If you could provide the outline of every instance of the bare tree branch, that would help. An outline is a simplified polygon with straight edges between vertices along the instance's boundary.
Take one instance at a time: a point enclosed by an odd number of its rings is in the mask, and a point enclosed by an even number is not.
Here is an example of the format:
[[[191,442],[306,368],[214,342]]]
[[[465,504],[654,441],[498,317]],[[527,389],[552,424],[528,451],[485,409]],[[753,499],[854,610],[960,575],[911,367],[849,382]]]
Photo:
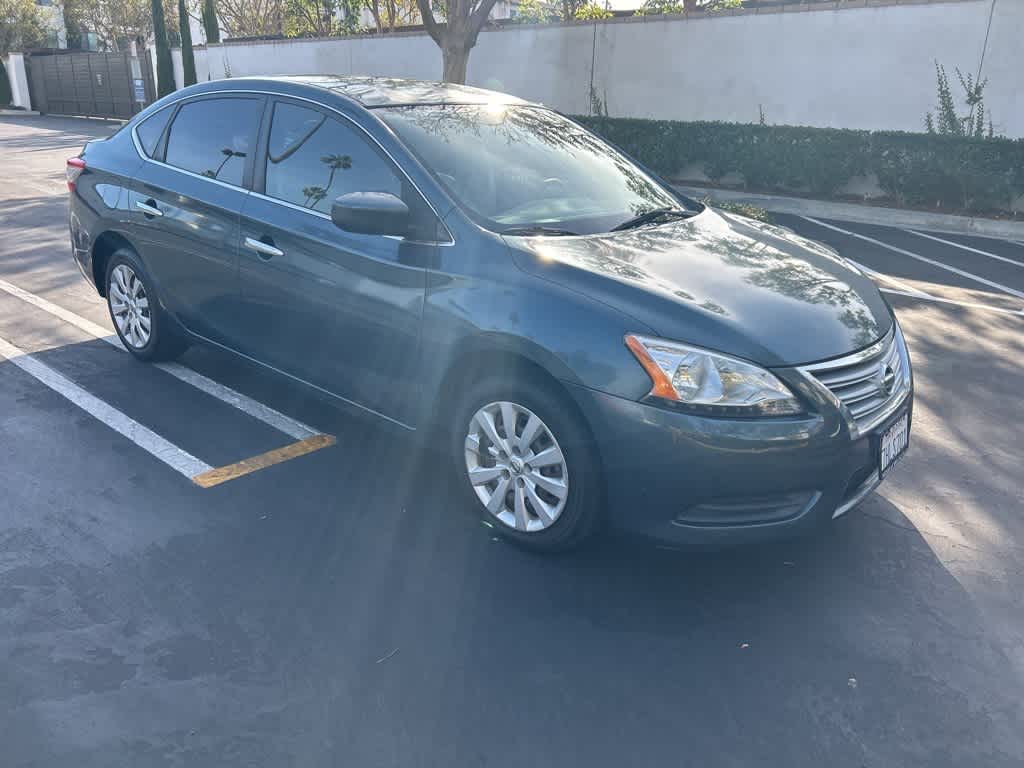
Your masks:
[[[258,36],[272,34],[280,34],[282,30],[283,0],[218,0],[217,10],[220,21],[231,37]]]
[[[441,27],[434,18],[433,11],[430,0],[417,0],[417,4],[425,27],[429,35],[439,46],[443,46],[443,32]]]
[[[497,0],[482,0],[470,16],[470,27],[473,31],[473,37],[474,43],[480,30],[488,18]]]

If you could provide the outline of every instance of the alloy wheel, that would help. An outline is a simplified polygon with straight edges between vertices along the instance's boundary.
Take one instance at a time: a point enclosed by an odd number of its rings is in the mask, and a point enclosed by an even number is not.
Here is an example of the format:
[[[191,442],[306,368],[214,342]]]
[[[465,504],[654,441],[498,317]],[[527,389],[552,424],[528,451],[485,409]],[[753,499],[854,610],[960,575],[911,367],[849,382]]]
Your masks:
[[[524,406],[511,402],[499,401],[481,407],[471,419],[465,442],[465,461],[469,480],[477,496],[490,514],[507,527],[523,533],[531,533],[546,529],[555,523],[565,508],[569,487],[568,469],[564,455],[553,433],[537,415]]]
[[[112,270],[108,290],[108,299],[113,319],[124,341],[135,349],[141,349],[149,343],[152,329],[152,318],[147,294],[144,285],[132,268],[126,264],[119,264]]]

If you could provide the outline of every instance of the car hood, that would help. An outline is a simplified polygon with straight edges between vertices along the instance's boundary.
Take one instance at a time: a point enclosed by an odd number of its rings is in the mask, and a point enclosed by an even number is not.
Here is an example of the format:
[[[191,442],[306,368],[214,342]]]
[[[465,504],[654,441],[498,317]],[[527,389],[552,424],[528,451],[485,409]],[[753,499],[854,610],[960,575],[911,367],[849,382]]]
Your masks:
[[[636,330],[729,353],[769,366],[788,366],[840,356],[869,345],[888,331],[892,322],[889,308],[872,282],[826,246],[800,237],[791,231],[743,217],[708,209],[691,219],[595,236],[508,238],[520,268],[605,302],[648,327]]]

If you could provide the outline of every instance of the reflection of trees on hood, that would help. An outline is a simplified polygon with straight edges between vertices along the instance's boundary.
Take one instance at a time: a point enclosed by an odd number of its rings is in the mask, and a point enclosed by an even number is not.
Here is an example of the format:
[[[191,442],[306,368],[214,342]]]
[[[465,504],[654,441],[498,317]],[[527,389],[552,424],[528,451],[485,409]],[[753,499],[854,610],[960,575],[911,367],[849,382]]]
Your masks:
[[[629,161],[595,135],[546,108],[528,106],[474,105],[418,105],[391,108],[429,135],[442,138],[446,143],[468,136],[482,137],[483,129],[489,129],[497,136],[503,137],[509,146],[522,142],[541,144],[554,151],[568,155],[587,154],[609,159],[622,175],[627,186],[635,195],[647,202],[634,203],[632,213],[636,215],[656,207],[675,204],[674,200]]]
[[[730,216],[728,220],[736,227],[757,230],[749,235],[730,227],[674,227],[671,237],[676,241],[685,239],[701,249],[719,255],[724,263],[747,271],[744,280],[755,286],[810,304],[831,306],[842,310],[837,316],[843,324],[855,332],[854,342],[859,346],[865,346],[878,338],[877,323],[856,291],[842,279],[802,258],[793,256],[761,239],[777,237],[783,232],[771,226],[748,227],[747,222]],[[813,251],[821,257],[836,260],[834,255],[816,246]]]
[[[574,260],[586,265],[589,269],[611,275],[624,280],[643,283],[688,302],[695,302],[695,296],[634,263],[636,257],[664,247],[663,237],[649,232],[638,231],[626,239],[591,238],[578,244],[571,241],[559,241],[557,248],[562,253],[570,252]],[[706,301],[698,305],[709,311],[719,314],[726,314],[725,309],[713,301]]]
[[[693,226],[686,223],[643,229],[608,237],[592,237],[585,240],[558,240],[553,252],[565,254],[591,268],[622,279],[639,282],[693,303],[707,311],[722,315],[729,314],[726,309],[711,299],[701,301],[641,266],[652,253],[659,253],[681,245],[718,256],[725,265],[742,270],[744,280],[751,285],[809,304],[836,307],[839,321],[854,332],[854,344],[864,346],[878,339],[878,326],[860,296],[840,278],[804,259],[790,254],[763,241],[763,236],[754,233],[748,235],[730,227],[717,225],[713,221],[706,226]],[[735,225],[742,227],[746,222],[736,221]],[[835,259],[834,254],[820,254]]]

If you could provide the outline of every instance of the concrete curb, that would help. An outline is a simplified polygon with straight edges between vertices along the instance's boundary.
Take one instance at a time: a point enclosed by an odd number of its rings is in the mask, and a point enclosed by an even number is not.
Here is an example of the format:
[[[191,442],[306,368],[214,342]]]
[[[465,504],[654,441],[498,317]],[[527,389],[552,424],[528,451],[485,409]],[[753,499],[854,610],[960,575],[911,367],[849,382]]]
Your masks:
[[[699,198],[709,197],[717,200],[747,204],[764,208],[771,212],[800,215],[903,228],[911,228],[953,233],[961,233],[1019,240],[1024,240],[1024,221],[1007,221],[891,208],[742,192],[729,190],[676,185],[676,189],[689,196]]]
[[[29,116],[38,116],[41,114],[38,111],[6,109],[0,109],[0,116],[6,117]]]

